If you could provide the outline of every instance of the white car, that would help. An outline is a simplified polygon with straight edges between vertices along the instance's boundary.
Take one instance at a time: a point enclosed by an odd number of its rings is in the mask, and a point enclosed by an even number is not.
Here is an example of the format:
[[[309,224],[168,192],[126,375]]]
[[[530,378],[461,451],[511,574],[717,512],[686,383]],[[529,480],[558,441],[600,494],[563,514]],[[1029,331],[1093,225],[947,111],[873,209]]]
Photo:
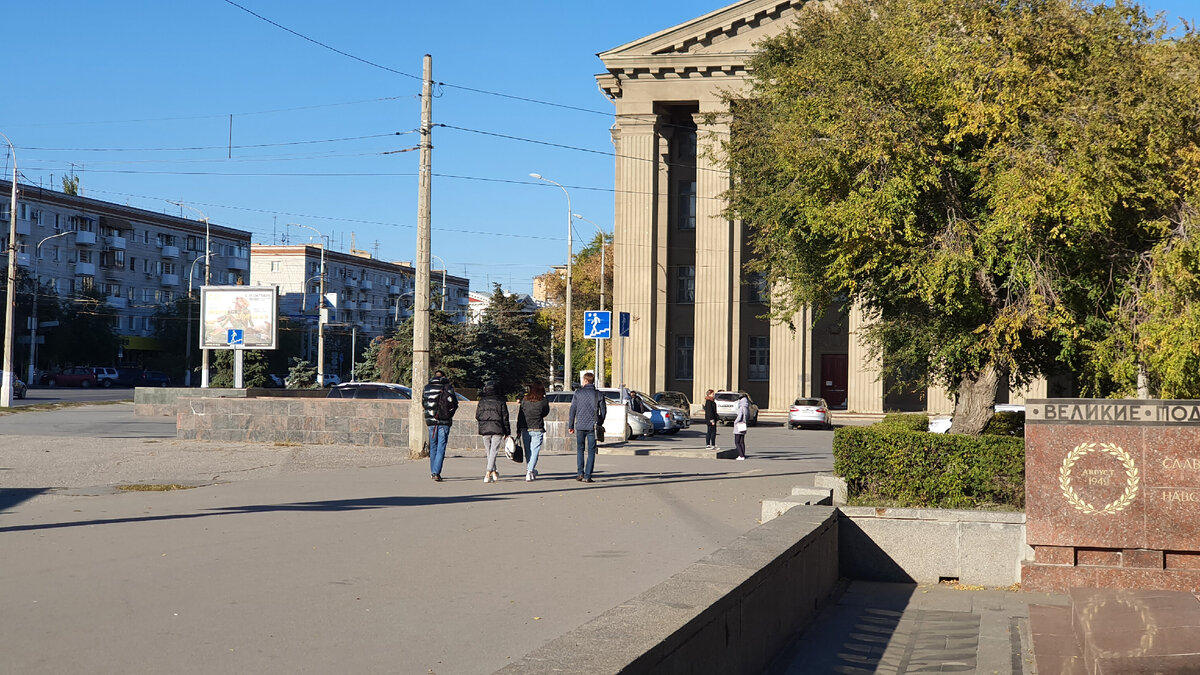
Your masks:
[[[757,426],[759,409],[749,394],[743,391],[720,391],[715,393],[714,398],[716,406],[718,420],[732,425],[737,415],[737,405],[740,398],[744,395],[749,401],[749,415],[748,426]]]
[[[797,398],[789,408],[788,429],[794,429],[800,427],[815,427],[823,429],[832,429],[832,416],[826,401],[821,398]]]
[[[629,440],[636,440],[645,436],[651,436],[655,433],[651,422],[642,415],[636,412],[631,408],[626,408],[626,435]],[[551,403],[571,403],[575,393],[571,392],[555,391],[546,393],[545,400]],[[614,398],[609,396],[607,391],[600,390],[610,402],[610,406],[614,402]],[[610,420],[606,418],[605,424],[606,434],[611,427]]]

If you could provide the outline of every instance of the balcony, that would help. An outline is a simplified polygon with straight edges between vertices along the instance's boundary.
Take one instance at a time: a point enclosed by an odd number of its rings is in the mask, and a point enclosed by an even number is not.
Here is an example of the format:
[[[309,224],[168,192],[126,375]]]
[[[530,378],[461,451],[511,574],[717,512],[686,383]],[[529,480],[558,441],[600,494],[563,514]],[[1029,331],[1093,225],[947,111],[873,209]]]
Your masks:
[[[388,294],[393,295],[399,295],[402,291],[400,286],[396,285],[388,285],[387,290]]]
[[[27,220],[23,221],[20,219],[18,219],[16,225],[16,233],[19,235],[25,235],[27,236],[31,234],[31,223]]]
[[[105,299],[107,305],[113,308],[122,309],[126,308],[128,304],[127,298],[110,296]]]
[[[180,282],[178,274],[162,274],[160,282],[162,286],[178,286]]]
[[[360,285],[361,289],[366,290],[373,290],[373,283],[371,280],[363,279]]]
[[[338,308],[340,310],[353,310],[357,308],[357,304],[353,301],[347,300],[343,300],[339,303]]]
[[[161,250],[162,256],[165,258],[178,258],[180,254],[180,249],[176,246],[164,245]]]
[[[97,238],[95,232],[85,231],[75,231],[75,245],[85,245],[90,246],[96,244]]]
[[[17,253],[17,264],[24,267],[31,267],[32,263],[31,254],[27,253]]]
[[[228,257],[224,258],[223,262],[229,270],[240,271],[249,271],[249,259],[233,256]]]
[[[96,271],[95,263],[84,263],[80,262],[74,264],[74,274],[77,276],[94,276]]]
[[[105,245],[110,249],[118,250],[122,250],[126,249],[126,240],[124,237],[116,236],[107,236],[104,240]]]
[[[102,274],[105,278],[112,279],[121,279],[124,275],[124,269],[122,266],[102,264],[101,269]]]
[[[469,296],[464,296],[456,299],[456,303],[461,306],[468,306],[470,301],[469,300]]]

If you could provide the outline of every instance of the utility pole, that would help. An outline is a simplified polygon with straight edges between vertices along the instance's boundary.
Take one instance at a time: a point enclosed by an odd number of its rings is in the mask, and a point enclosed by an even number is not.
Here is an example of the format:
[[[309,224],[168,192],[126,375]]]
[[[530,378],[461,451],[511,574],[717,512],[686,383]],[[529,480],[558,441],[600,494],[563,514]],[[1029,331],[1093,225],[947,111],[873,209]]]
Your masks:
[[[7,290],[4,327],[3,372],[0,381],[0,407],[11,407],[14,388],[13,357],[15,308],[16,304],[17,236],[18,200],[18,171],[16,163],[15,148],[7,136],[0,134],[9,145],[13,161],[13,170],[10,199],[8,256],[7,263]]]
[[[429,380],[430,304],[431,204],[432,57],[427,53],[423,59],[422,116],[420,131],[420,156],[417,235],[416,252],[416,280],[414,292],[415,313],[414,318],[412,376],[411,384],[412,396],[409,407],[409,430],[410,458],[417,459],[428,455],[429,436],[422,407],[423,391]]]

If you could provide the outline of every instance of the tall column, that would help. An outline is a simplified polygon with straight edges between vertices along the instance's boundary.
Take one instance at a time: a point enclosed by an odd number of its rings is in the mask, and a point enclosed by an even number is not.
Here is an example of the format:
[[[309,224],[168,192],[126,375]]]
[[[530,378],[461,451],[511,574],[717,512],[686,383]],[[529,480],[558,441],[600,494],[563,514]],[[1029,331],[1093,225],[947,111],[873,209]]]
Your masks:
[[[791,325],[779,322],[772,322],[770,329],[770,377],[768,401],[759,403],[760,407],[768,407],[773,410],[786,409],[796,397],[812,396],[812,382],[811,311],[807,305],[792,317]]]
[[[856,303],[848,309],[848,359],[847,406],[848,411],[869,413],[883,413],[883,384],[881,376],[881,364],[877,358],[871,358],[866,347],[860,341],[861,330],[872,321],[864,312],[862,306]]]
[[[740,311],[741,305],[742,227],[740,222],[727,219],[723,213],[727,204],[722,195],[730,186],[729,174],[721,164],[721,143],[727,136],[729,128],[722,104],[715,102],[703,106],[695,119],[697,126],[696,266],[694,380],[697,390],[714,389],[738,389],[740,381]],[[706,118],[709,113],[721,115],[715,123]]]
[[[656,344],[661,343],[658,294],[662,290],[656,282],[659,277],[657,224],[658,140],[655,117],[649,113],[626,118],[629,112],[618,115],[619,121],[612,132],[617,157],[615,165],[615,208],[614,213],[613,312],[630,312],[630,334],[628,338],[617,338],[613,343],[614,385],[652,391],[652,374],[662,368],[662,361],[657,358]],[[624,383],[619,379],[624,372]]]
[[[940,384],[931,384],[926,391],[926,412],[933,414],[950,414],[954,411],[955,403],[954,398],[950,396],[945,387]]]

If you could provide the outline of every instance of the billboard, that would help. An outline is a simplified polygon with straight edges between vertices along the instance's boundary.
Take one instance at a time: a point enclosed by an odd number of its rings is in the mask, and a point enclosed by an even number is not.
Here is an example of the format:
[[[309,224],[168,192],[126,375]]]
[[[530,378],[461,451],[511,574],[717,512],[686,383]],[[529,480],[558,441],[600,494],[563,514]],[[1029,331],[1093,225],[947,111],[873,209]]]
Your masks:
[[[228,286],[202,286],[201,294],[200,348],[205,349],[275,349],[277,344],[278,293],[276,287]]]

